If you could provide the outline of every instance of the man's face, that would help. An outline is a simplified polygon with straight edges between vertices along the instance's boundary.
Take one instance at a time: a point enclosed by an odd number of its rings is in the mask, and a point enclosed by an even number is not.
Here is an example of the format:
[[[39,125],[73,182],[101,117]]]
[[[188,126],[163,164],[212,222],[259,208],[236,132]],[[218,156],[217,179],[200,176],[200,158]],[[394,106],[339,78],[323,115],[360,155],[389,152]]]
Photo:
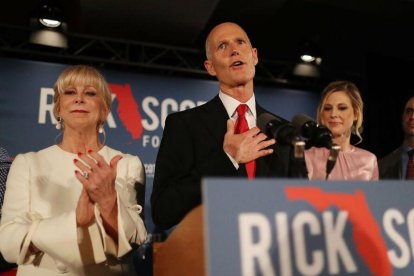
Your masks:
[[[402,117],[402,125],[405,135],[408,136],[414,137],[414,97],[412,97],[406,104]]]
[[[238,25],[231,23],[223,23],[213,29],[209,36],[207,43],[207,53],[208,59],[205,63],[205,66],[210,75],[217,77],[222,87],[229,88],[247,84],[247,83],[252,82],[255,74],[255,65],[258,63],[257,50],[251,46],[250,42],[246,33]]]

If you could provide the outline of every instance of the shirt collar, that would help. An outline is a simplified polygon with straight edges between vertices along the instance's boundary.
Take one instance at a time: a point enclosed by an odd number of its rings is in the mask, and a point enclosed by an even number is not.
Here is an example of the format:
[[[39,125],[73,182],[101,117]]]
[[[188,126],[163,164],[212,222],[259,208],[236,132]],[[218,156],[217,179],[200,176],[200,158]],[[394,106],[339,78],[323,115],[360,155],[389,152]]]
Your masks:
[[[407,143],[404,142],[402,146],[402,153],[405,155],[411,150],[414,148],[409,147]]]
[[[226,110],[229,117],[230,118],[232,118],[234,114],[237,107],[241,104],[245,104],[248,106],[251,113],[256,120],[256,110],[255,95],[253,94],[252,96],[247,102],[243,103],[226,94],[221,91],[219,91],[219,97],[221,100]]]

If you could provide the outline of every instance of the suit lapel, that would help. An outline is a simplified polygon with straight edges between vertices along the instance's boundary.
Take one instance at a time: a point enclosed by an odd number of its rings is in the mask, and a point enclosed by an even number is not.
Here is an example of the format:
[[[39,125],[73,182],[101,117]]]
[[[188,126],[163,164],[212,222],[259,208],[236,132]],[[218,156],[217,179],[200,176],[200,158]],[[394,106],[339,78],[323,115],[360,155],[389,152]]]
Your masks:
[[[270,155],[269,155],[256,159],[256,176],[260,177],[261,176],[267,176],[269,172],[269,171],[272,161],[273,154],[272,154]],[[258,118],[260,114],[267,112],[260,106],[259,106],[256,101],[256,118]]]
[[[229,118],[226,110],[218,95],[204,105],[203,111],[200,115],[200,122],[203,123],[208,130],[215,138],[218,143],[223,144],[224,135],[227,129],[227,121]],[[275,154],[272,154],[267,156],[256,159],[256,176],[268,176],[272,163],[274,162]],[[256,113],[257,118],[260,114],[268,112],[256,103]],[[241,165],[239,170],[238,175],[247,175],[246,170],[244,165]]]
[[[215,97],[207,103],[206,103],[202,113],[201,112],[200,118],[201,124],[202,122],[211,134],[215,137],[218,142],[223,143],[224,135],[227,129],[227,125],[228,115],[223,104],[218,96]]]
[[[224,136],[227,130],[227,121],[229,117],[225,108],[223,104],[218,95],[207,103],[205,105],[200,119],[205,125],[208,130],[215,138],[220,147],[222,147]],[[240,164],[240,168],[237,172],[237,175],[247,177],[247,173],[244,164]]]

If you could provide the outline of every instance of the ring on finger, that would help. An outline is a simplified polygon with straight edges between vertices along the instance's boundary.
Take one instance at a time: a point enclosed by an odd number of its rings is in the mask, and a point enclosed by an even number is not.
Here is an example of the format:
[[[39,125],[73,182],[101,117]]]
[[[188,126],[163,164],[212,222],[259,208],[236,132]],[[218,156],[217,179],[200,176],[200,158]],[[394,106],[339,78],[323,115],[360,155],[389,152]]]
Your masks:
[[[85,171],[84,172],[83,170],[82,175],[85,179],[88,179],[89,175],[89,172]]]

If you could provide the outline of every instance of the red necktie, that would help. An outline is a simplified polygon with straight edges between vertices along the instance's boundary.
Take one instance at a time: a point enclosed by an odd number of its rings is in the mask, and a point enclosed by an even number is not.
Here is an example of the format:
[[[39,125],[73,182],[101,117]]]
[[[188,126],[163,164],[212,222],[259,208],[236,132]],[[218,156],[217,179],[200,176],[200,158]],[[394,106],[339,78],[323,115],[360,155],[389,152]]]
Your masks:
[[[407,152],[409,156],[409,158],[407,166],[406,179],[413,180],[414,180],[414,150],[411,150]]]
[[[235,134],[239,134],[247,131],[249,128],[247,121],[245,117],[245,114],[249,107],[245,104],[240,104],[237,108],[236,110],[238,114],[238,117],[235,126]],[[247,173],[249,179],[253,179],[255,176],[255,168],[256,170],[255,164],[255,160],[246,163],[245,165]]]

